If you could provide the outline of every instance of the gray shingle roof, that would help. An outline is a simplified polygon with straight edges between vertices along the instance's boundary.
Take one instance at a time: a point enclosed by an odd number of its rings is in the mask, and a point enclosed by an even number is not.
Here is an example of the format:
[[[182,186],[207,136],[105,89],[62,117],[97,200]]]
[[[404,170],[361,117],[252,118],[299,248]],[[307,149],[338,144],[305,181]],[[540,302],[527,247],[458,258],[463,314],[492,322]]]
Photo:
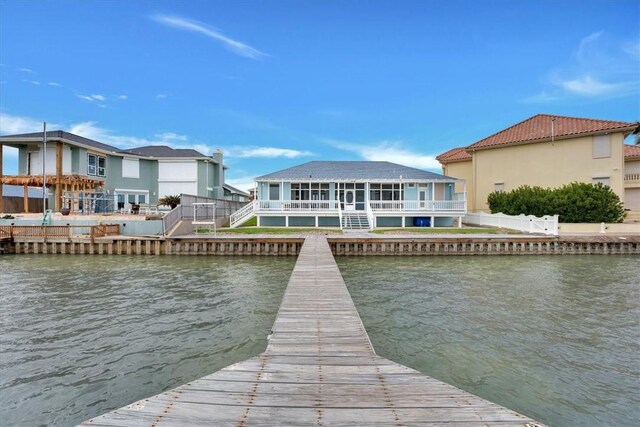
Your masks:
[[[121,149],[97,141],[67,132],[59,130],[54,131],[47,131],[47,139],[63,139],[101,150],[107,152],[116,152]],[[9,135],[4,135],[0,137],[0,140],[10,142],[11,139],[22,138],[38,138],[42,139],[43,133],[41,132],[36,132],[34,133],[29,133]]]
[[[119,153],[124,154],[132,154],[141,156],[154,157],[179,158],[183,157],[186,158],[191,158],[195,157],[200,158],[204,158],[208,157],[193,149],[174,149],[168,146],[145,146],[141,147],[138,147],[125,150],[119,150]]]
[[[384,161],[313,161],[258,177],[255,181],[268,180],[335,180],[339,181],[352,180],[401,180],[406,181],[443,180],[454,181],[458,179],[419,169]]]
[[[245,191],[239,189],[228,184],[225,184],[222,186],[233,194],[239,194],[245,196],[250,196],[248,195],[250,194]]]

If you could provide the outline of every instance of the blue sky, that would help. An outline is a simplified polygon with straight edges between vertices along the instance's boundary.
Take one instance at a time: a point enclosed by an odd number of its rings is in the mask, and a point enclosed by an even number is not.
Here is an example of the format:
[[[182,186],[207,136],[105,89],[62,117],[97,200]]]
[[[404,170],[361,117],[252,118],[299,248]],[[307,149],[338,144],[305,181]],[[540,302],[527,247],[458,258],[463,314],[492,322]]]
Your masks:
[[[40,131],[45,120],[49,129],[62,129],[123,148],[154,144],[194,148],[210,156],[212,149],[223,149],[228,169],[227,181],[246,190],[253,177],[311,160],[386,160],[440,172],[435,156],[453,147],[467,145],[538,113],[629,121],[640,120],[640,1],[627,1],[508,1],[504,0],[452,1],[318,1],[32,1],[0,0],[0,134]],[[5,147],[4,174],[16,174],[16,152]]]

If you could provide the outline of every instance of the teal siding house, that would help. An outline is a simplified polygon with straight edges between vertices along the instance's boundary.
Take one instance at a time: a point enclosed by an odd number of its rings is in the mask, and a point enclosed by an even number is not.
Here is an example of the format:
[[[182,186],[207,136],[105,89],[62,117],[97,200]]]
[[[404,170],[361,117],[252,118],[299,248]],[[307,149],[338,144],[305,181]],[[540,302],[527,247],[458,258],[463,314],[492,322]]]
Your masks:
[[[89,195],[97,210],[104,211],[122,210],[126,206],[137,204],[157,205],[159,199],[167,195],[188,194],[218,199],[248,201],[248,194],[225,184],[225,169],[222,151],[215,151],[210,157],[192,149],[176,149],[166,146],[147,146],[123,150],[106,144],[63,131],[48,131],[47,136],[47,147],[44,155],[43,132],[0,136],[0,144],[18,148],[18,176],[4,176],[0,168],[0,180],[7,184],[43,187],[43,162],[44,158],[46,184],[55,199],[48,204],[58,211],[63,208],[63,198],[67,203],[78,194]]]
[[[462,218],[466,213],[466,192],[455,193],[455,184],[465,182],[458,179],[389,162],[359,161],[314,161],[255,178],[255,200],[231,217],[231,227],[237,226],[255,215],[259,226],[280,226],[339,227],[343,229],[370,229],[378,227],[443,226],[461,225]]]

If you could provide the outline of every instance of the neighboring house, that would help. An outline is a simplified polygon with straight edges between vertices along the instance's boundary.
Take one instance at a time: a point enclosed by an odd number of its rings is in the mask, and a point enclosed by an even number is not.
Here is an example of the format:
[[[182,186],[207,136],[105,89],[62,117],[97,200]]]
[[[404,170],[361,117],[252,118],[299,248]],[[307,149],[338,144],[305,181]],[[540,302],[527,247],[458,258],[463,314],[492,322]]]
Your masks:
[[[247,202],[251,200],[250,193],[241,190],[228,184],[224,184],[223,188],[224,190],[224,198],[230,200],[242,202]]]
[[[104,195],[104,211],[120,209],[126,204],[155,204],[164,196],[184,193],[221,199],[225,197],[223,154],[217,150],[211,157],[190,149],[175,149],[165,146],[148,146],[124,150],[64,131],[48,131],[46,156],[43,155],[43,132],[35,133],[0,136],[0,146],[5,145],[18,148],[18,176],[6,176],[0,171],[0,181],[9,184],[37,186],[41,187],[43,183],[43,156],[46,167],[46,184],[54,195],[54,203],[49,203],[58,212],[62,207],[63,193],[70,192],[77,194],[84,192]]]
[[[640,145],[624,145],[624,156],[625,160],[624,167],[624,177],[625,189],[624,200],[625,208],[631,211],[640,212]]]
[[[637,194],[628,176],[632,158],[626,155],[624,139],[639,128],[636,123],[589,119],[539,114],[466,147],[450,150],[437,157],[443,166],[443,171],[447,175],[466,179],[470,211],[488,211],[487,196],[494,191],[509,191],[523,185],[556,188],[572,182],[600,182],[610,186],[625,204],[626,209],[633,209],[629,204]]]
[[[258,226],[303,226],[318,227],[322,226],[363,229],[376,227],[435,226],[460,225],[466,210],[464,191],[459,194],[455,193],[455,185],[462,180],[388,162],[352,161],[314,161],[259,177],[255,179],[255,200],[242,212],[232,218],[232,226],[236,226],[253,216],[257,216]]]

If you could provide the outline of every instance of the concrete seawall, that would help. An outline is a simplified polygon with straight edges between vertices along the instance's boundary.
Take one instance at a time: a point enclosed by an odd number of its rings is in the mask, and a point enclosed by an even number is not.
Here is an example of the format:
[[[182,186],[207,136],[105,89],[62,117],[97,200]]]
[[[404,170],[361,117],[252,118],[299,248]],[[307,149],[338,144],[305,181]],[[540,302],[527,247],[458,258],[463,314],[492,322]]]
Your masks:
[[[335,235],[327,238],[333,255],[358,256],[372,256],[405,255],[409,256],[444,255],[531,255],[640,254],[640,236],[630,237],[616,237],[586,236],[555,238],[530,236],[492,237],[357,237]],[[242,236],[165,238],[152,236],[146,237],[117,236],[91,239],[87,238],[43,239],[28,238],[9,240],[5,239],[1,242],[0,253],[33,254],[98,254],[121,255],[211,255],[232,256],[237,255],[292,256],[298,255],[305,237],[246,237]]]

